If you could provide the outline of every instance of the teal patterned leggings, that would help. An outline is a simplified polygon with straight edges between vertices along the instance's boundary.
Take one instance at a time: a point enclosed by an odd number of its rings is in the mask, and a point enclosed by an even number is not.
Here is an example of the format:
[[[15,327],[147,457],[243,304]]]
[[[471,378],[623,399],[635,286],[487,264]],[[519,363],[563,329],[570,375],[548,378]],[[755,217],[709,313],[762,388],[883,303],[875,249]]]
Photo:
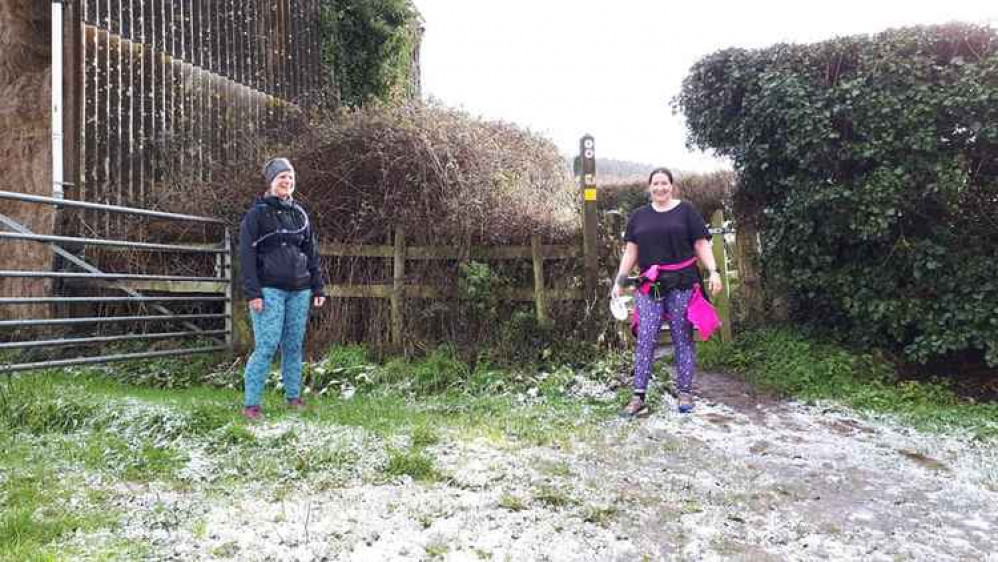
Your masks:
[[[274,356],[279,346],[281,350],[281,370],[285,396],[288,400],[299,397],[301,384],[303,342],[312,297],[311,290],[289,291],[266,287],[262,289],[265,308],[259,313],[250,311],[253,327],[255,348],[247,363],[244,375],[245,383],[245,406],[256,406],[260,405],[262,392]]]

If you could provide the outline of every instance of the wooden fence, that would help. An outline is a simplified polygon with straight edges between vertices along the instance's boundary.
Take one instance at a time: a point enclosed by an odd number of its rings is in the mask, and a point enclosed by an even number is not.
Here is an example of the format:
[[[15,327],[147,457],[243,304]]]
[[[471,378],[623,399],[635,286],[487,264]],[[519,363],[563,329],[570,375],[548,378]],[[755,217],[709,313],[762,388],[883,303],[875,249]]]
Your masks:
[[[583,287],[556,288],[545,286],[544,264],[545,260],[567,260],[584,258],[584,245],[542,245],[538,236],[532,236],[530,246],[474,247],[467,249],[456,247],[410,247],[406,245],[404,231],[395,231],[393,245],[362,245],[328,244],[320,245],[320,255],[329,258],[342,258],[355,257],[392,259],[392,284],[333,284],[326,287],[327,295],[336,298],[386,298],[390,300],[390,341],[395,345],[402,344],[403,310],[402,301],[409,298],[428,299],[455,298],[454,294],[438,286],[405,284],[406,260],[476,260],[487,261],[520,259],[531,260],[533,268],[533,287],[513,288],[501,298],[508,301],[534,301],[538,322],[548,322],[548,306],[550,301],[561,300],[586,301],[586,291]],[[725,288],[713,301],[722,319],[722,327],[719,335],[723,342],[732,339],[730,305],[731,283],[737,283],[737,273],[732,266],[732,257],[725,240],[724,216],[720,210],[711,217],[711,230],[715,233],[712,244],[715,262],[721,272]],[[586,261],[580,271],[588,266]],[[591,271],[594,278],[598,271]]]
[[[399,346],[402,342],[402,300],[409,298],[432,299],[453,298],[457,296],[440,287],[427,285],[405,285],[406,260],[479,260],[484,261],[526,259],[533,262],[533,286],[528,288],[515,288],[502,296],[503,300],[520,301],[534,301],[538,321],[543,323],[548,321],[548,302],[554,300],[584,300],[583,288],[553,288],[545,286],[544,261],[556,259],[575,259],[583,256],[582,246],[562,245],[543,245],[537,236],[531,237],[531,246],[475,247],[468,248],[450,247],[431,247],[407,246],[403,230],[397,230],[394,234],[394,245],[362,245],[328,244],[320,245],[320,256],[336,258],[356,257],[392,259],[392,284],[367,284],[363,285],[333,284],[326,287],[328,295],[335,298],[388,298],[390,302],[391,343]]]
[[[529,246],[459,247],[407,246],[403,230],[396,230],[391,244],[365,245],[334,243],[320,244],[320,255],[326,259],[360,258],[391,260],[391,283],[369,284],[330,284],[325,287],[330,298],[363,298],[388,299],[390,303],[390,343],[400,345],[403,341],[403,301],[407,299],[448,299],[457,297],[453,289],[436,285],[406,284],[406,262],[414,260],[475,260],[480,261],[531,260],[533,273],[533,286],[514,288],[499,296],[504,301],[534,302],[537,320],[542,323],[547,321],[551,301],[587,301],[586,290],[582,287],[550,287],[545,282],[545,262],[552,260],[584,260],[583,245],[545,245],[534,235]],[[725,290],[712,299],[723,321],[719,336],[725,342],[732,338],[731,326],[730,296],[739,281],[733,262],[733,253],[728,250],[724,235],[733,233],[724,228],[724,215],[719,211],[712,216],[711,224],[715,261],[722,273]],[[225,290],[221,283],[162,281],[122,281],[130,288],[156,292],[183,292],[216,293]],[[232,308],[239,324],[245,324],[245,306],[237,305]],[[616,270],[615,261],[609,269]]]
[[[78,183],[76,192],[67,190],[72,199],[144,207],[156,201],[150,197],[171,171],[182,170],[187,178],[207,180],[213,162],[252,161],[256,156],[249,142],[254,133],[283,122],[287,115],[297,111],[297,103],[321,90],[323,80],[319,53],[318,0],[86,0],[70,4],[73,35],[69,40],[68,83],[72,98],[76,135],[70,142],[69,170]]]

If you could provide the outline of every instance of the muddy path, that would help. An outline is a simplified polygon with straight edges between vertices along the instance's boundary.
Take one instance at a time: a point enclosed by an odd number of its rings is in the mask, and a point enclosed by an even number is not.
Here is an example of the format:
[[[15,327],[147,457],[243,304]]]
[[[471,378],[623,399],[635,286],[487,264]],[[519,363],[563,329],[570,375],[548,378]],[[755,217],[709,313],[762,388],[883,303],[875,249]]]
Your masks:
[[[886,420],[864,419],[847,410],[831,405],[810,407],[758,393],[744,382],[722,374],[704,373],[698,380],[702,399],[698,414],[685,419],[665,412],[639,428],[637,434],[650,442],[680,441],[687,449],[678,455],[689,462],[668,462],[668,477],[653,478],[656,484],[687,478],[696,491],[692,495],[708,499],[710,506],[670,526],[674,534],[654,543],[659,557],[685,559],[735,558],[756,560],[809,559],[862,560],[996,560],[998,470],[995,447],[958,436],[924,435]],[[651,528],[662,523],[657,508],[644,518]],[[642,472],[652,472],[660,461],[650,460]]]
[[[142,488],[129,491],[121,506],[134,515],[125,526],[124,535],[153,545],[152,559],[245,560],[813,560],[998,560],[998,457],[995,444],[977,442],[966,436],[923,434],[887,419],[865,417],[831,404],[811,406],[759,394],[743,382],[714,372],[699,376],[699,400],[695,415],[677,415],[670,397],[663,397],[651,415],[639,421],[608,419],[587,437],[553,446],[536,447],[449,435],[427,450],[445,478],[428,484],[404,478],[388,483],[364,479],[363,469],[383,461],[383,451],[354,429],[320,426],[306,420],[265,424],[255,430],[272,436],[293,430],[301,439],[327,439],[338,432],[356,446],[358,477],[333,486],[309,480],[280,488],[269,482],[228,490]]]

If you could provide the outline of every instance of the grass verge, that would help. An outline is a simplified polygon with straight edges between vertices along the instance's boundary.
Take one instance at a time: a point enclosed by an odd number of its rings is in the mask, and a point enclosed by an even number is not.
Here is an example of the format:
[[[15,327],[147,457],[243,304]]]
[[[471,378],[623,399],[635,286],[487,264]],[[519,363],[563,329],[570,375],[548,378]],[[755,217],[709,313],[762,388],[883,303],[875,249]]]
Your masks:
[[[894,366],[887,360],[872,354],[857,353],[832,344],[812,341],[787,329],[767,329],[742,334],[733,342],[723,344],[713,341],[701,345],[697,353],[702,368],[731,370],[743,376],[761,389],[809,401],[828,399],[842,402],[861,411],[893,414],[920,429],[935,430],[959,429],[968,431],[980,438],[998,438],[998,404],[973,404],[962,402],[943,381],[931,382],[896,381]]]
[[[0,438],[0,475],[0,561],[50,561],[72,559],[71,553],[54,546],[61,540],[77,532],[92,532],[115,525],[116,511],[107,505],[107,496],[100,491],[89,488],[78,474],[59,469],[62,460],[59,447],[25,438],[21,435],[3,434]]]
[[[598,422],[614,415],[615,405],[571,397],[566,390],[572,381],[568,371],[522,377],[490,371],[504,383],[476,393],[464,384],[472,372],[456,368],[443,351],[422,362],[396,363],[388,378],[383,367],[368,363],[359,354],[355,366],[326,362],[324,377],[330,392],[306,396],[310,408],[303,413],[286,409],[282,393],[270,385],[262,406],[267,417],[263,423],[249,423],[240,416],[242,394],[237,389],[195,384],[170,385],[166,374],[151,388],[146,381],[93,369],[56,370],[0,379],[0,560],[73,560],[81,547],[89,555],[118,559],[122,545],[108,539],[122,523],[121,511],[130,505],[120,489],[143,490],[148,482],[181,493],[207,494],[251,482],[268,481],[278,490],[305,477],[320,486],[338,486],[357,481],[378,482],[405,476],[421,482],[447,482],[436,462],[434,448],[456,440],[485,439],[509,448],[570,442],[594,430]],[[450,369],[442,378],[433,372]]]

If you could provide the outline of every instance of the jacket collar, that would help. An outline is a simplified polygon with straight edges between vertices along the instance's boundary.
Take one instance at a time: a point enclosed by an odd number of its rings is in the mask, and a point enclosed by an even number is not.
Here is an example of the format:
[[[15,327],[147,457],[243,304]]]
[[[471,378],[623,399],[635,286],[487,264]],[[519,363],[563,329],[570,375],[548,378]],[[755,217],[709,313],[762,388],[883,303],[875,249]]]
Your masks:
[[[272,195],[266,195],[258,198],[257,202],[277,209],[287,209],[295,207],[296,204],[292,198],[284,200]]]

